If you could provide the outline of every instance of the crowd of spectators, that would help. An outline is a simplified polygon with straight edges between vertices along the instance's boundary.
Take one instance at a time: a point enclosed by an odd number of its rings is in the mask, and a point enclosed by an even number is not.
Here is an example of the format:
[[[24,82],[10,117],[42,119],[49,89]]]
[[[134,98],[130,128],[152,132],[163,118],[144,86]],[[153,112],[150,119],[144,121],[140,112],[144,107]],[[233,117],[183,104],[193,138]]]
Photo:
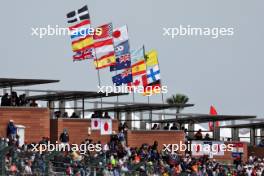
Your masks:
[[[15,146],[5,155],[5,169],[9,175],[31,175],[36,174],[42,175],[46,173],[46,169],[49,168],[48,171],[49,175],[57,175],[62,174],[69,175],[84,176],[92,174],[108,176],[139,175],[148,176],[175,176],[179,175],[204,176],[260,176],[264,175],[264,159],[250,156],[248,162],[243,163],[240,158],[235,159],[233,165],[224,165],[214,160],[211,160],[206,156],[198,158],[193,158],[189,153],[181,154],[172,154],[165,151],[158,151],[158,145],[157,141],[152,144],[144,144],[140,147],[128,147],[120,138],[121,135],[112,135],[110,142],[107,144],[103,145],[103,150],[99,152],[88,152],[85,154],[81,154],[75,151],[57,152],[51,160],[47,163],[45,159],[52,153],[46,152],[41,154],[38,152],[32,152],[32,149],[29,144],[26,144],[21,147],[17,147],[17,144],[11,142],[7,139],[2,138],[0,141],[0,147]],[[100,141],[95,141],[87,139],[82,142],[86,144],[95,143],[100,143]],[[48,143],[49,139],[44,137],[39,143]]]
[[[60,111],[55,111],[54,114],[56,118],[80,118],[80,116],[75,112],[73,112],[69,117],[68,112],[61,113],[63,112]],[[109,112],[104,112],[104,113],[100,111],[95,111],[91,116],[91,118],[106,118],[110,119],[112,117],[107,113]]]
[[[37,107],[38,105],[35,100],[32,100],[30,101],[26,99],[26,94],[22,94],[18,96],[17,92],[11,92],[11,95],[10,95],[7,93],[4,94],[1,99],[1,106],[24,106]]]
[[[180,175],[201,176],[264,176],[264,159],[250,156],[248,162],[242,162],[240,156],[234,159],[233,164],[227,165],[222,164],[205,156],[198,158],[192,157],[189,152],[183,153],[171,153],[165,150],[158,150],[160,144],[156,141],[151,144],[143,144],[139,147],[130,147],[126,145],[125,134],[128,129],[127,123],[120,124],[118,133],[111,136],[109,143],[102,145],[102,150],[92,152],[87,150],[86,154],[82,154],[76,151],[58,151],[54,153],[47,151],[40,153],[32,150],[32,144],[19,145],[19,137],[16,133],[16,125],[11,119],[7,126],[7,138],[1,138],[0,143],[0,151],[7,147],[11,147],[5,155],[5,167],[7,175],[46,175],[44,174],[55,175],[62,174],[72,176],[84,176],[92,174],[108,176],[138,175],[147,176],[176,176]],[[70,136],[66,128],[60,135],[60,140],[61,144],[68,144]],[[94,141],[90,139],[86,139],[81,143],[86,145],[93,144],[101,144],[101,141]],[[37,143],[42,144],[48,144],[50,138],[44,137]]]
[[[193,140],[205,140],[209,141],[212,140],[212,139],[209,134],[210,133],[206,133],[204,137],[200,128],[196,133],[195,133],[193,137],[192,137],[189,135],[187,135],[187,129],[183,127],[179,128],[178,127],[177,123],[172,123],[172,125],[169,123],[167,123],[163,128],[163,130],[179,130],[179,129],[184,131],[186,135],[186,138],[190,140],[192,139]],[[161,129],[159,125],[160,124],[155,123],[152,127],[151,130],[159,130]],[[263,147],[264,145],[264,140],[263,142]]]

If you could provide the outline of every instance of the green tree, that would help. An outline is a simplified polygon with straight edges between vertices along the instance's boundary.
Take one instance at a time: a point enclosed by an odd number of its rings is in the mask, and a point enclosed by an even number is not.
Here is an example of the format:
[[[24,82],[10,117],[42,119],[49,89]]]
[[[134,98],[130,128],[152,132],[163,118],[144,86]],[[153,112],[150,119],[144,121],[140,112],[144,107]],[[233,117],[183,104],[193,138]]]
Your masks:
[[[189,100],[188,96],[187,96],[183,94],[175,94],[177,95],[173,95],[165,101],[169,104],[173,104],[177,105],[176,104],[180,106],[177,106],[176,111],[176,118],[178,117],[177,114],[179,114],[181,110],[182,110],[185,108],[181,105],[187,104],[187,103]]]

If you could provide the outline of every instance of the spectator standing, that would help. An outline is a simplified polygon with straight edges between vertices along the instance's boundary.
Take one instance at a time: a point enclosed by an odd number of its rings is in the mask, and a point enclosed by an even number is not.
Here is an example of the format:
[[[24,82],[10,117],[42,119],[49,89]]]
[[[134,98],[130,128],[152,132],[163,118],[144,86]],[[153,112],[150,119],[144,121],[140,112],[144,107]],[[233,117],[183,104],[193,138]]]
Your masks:
[[[12,140],[14,140],[16,137],[17,133],[17,129],[15,125],[13,120],[10,120],[7,127],[7,137],[8,137]]]
[[[203,138],[202,134],[202,130],[200,128],[197,133],[195,135],[195,139],[198,140],[202,140]]]
[[[65,130],[64,128],[63,133],[61,133],[60,138],[61,143],[66,144],[68,144],[69,140],[69,135],[66,128]]]
[[[9,93],[5,93],[2,98],[1,101],[1,106],[11,106],[11,100],[8,94]]]
[[[162,129],[166,130],[169,130],[170,124],[171,123],[167,123],[165,127]]]
[[[103,119],[104,118],[106,118],[110,119],[111,118],[108,113],[109,112],[105,112],[104,115]]]
[[[176,125],[175,121],[170,129],[171,130],[178,130],[177,123]]]

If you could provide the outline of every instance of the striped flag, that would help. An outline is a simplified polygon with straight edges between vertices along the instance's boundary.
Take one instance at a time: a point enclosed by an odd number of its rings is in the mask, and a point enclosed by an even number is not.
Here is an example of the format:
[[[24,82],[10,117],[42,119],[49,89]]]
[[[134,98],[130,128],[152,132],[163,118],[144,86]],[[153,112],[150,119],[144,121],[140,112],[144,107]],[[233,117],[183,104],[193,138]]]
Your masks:
[[[87,5],[86,5],[81,8],[70,12],[66,14],[68,22],[71,26],[69,26],[69,29],[71,33],[71,37],[72,43],[71,41],[72,47],[73,52],[74,50],[73,61],[79,61],[87,59],[94,59],[95,57],[93,46],[94,43],[93,38],[93,32],[91,28],[90,17]]]
[[[81,8],[77,10],[72,11],[68,13],[67,14],[68,23],[73,23],[87,19],[90,19],[90,15],[89,14],[87,5],[86,5]]]
[[[96,59],[94,59],[94,63],[96,67],[96,69],[100,69],[108,67],[114,65],[116,62],[114,45],[112,37],[113,27],[112,28],[112,23],[109,23],[96,28],[102,29],[101,30],[101,35],[94,35],[93,37],[95,41],[94,46],[96,55]]]
[[[112,38],[107,40],[101,41],[100,42],[96,42],[94,45],[95,50],[97,59],[94,60],[94,63],[96,67],[96,69],[100,69],[114,65],[116,61],[114,49],[113,42]]]
[[[97,31],[101,31],[99,32],[94,34],[93,37],[94,40],[98,41],[112,38],[113,28],[113,27],[112,23],[107,23],[109,24],[106,24],[96,28]]]

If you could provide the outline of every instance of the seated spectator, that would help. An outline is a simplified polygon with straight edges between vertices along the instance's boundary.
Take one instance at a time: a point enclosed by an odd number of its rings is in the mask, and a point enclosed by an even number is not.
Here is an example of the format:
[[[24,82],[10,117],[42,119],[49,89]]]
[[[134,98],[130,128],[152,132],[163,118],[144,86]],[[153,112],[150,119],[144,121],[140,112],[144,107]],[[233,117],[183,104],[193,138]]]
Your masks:
[[[105,112],[103,118],[111,118],[108,113],[109,112]]]
[[[209,137],[209,133],[206,133],[205,138],[204,136],[204,140],[211,140],[210,135]]]
[[[98,118],[98,112],[96,110],[91,116],[91,118]]]
[[[5,93],[2,98],[1,101],[1,106],[11,106],[11,100],[8,94],[9,93]]]
[[[98,113],[98,118],[103,118],[103,114],[100,110]]]
[[[11,106],[19,106],[19,99],[16,92],[12,92],[11,95]]]
[[[197,133],[196,133],[194,137],[195,137],[196,140],[202,140],[203,138],[202,134],[202,130],[200,128]]]
[[[70,118],[79,118],[79,116],[74,112],[73,112]]]
[[[103,117],[102,112],[98,111],[96,111],[92,114],[91,118],[102,118]]]
[[[29,103],[28,102],[26,99],[26,94],[23,94],[19,96],[19,106],[25,106]]]
[[[126,134],[129,128],[126,122],[125,121],[122,127],[123,130],[125,134]]]
[[[170,124],[171,123],[167,123],[166,126],[165,125],[163,129],[165,130],[169,130]]]
[[[171,130],[178,130],[177,123],[176,125],[175,121],[170,129]]]
[[[56,118],[60,118],[61,116],[61,111],[55,111],[54,114]]]
[[[63,114],[63,118],[69,118],[68,113],[69,112],[64,112]]]
[[[31,100],[30,107],[38,107],[38,105],[35,100]]]
[[[154,124],[152,128],[152,130],[157,130],[158,129],[158,125],[156,124]]]
[[[258,145],[260,147],[264,147],[264,139],[261,139],[261,140]]]

